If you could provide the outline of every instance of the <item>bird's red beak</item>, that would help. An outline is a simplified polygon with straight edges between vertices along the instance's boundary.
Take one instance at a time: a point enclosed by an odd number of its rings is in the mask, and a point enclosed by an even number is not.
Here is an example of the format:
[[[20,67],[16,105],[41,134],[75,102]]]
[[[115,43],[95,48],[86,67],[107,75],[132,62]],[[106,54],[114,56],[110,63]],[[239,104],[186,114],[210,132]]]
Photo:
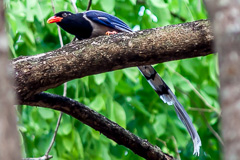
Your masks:
[[[60,21],[64,18],[61,17],[54,16],[50,17],[47,21],[47,23],[53,23],[62,22]]]

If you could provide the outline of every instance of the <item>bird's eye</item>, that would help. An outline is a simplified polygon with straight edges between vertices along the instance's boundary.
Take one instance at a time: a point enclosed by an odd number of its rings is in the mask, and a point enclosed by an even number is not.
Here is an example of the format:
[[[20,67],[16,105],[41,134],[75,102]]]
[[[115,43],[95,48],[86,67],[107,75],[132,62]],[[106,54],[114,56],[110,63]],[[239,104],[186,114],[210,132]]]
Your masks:
[[[67,17],[68,16],[67,13],[63,13],[62,15],[63,17]]]

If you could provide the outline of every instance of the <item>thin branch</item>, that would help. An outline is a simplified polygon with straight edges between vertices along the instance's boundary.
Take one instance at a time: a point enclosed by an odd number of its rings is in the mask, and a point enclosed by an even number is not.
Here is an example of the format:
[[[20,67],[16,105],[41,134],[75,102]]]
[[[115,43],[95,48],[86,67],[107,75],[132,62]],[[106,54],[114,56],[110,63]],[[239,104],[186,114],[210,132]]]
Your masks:
[[[177,18],[183,22],[186,22],[186,19],[185,18],[180,16],[180,15],[175,13],[171,11],[170,14],[175,18]]]
[[[67,95],[67,83],[68,82],[64,83],[64,89],[63,96],[66,97]]]
[[[71,0],[71,2],[73,6],[75,13],[78,13],[78,10],[76,4],[76,0],[74,3],[74,0]]]
[[[188,82],[188,84],[192,89],[197,96],[204,102],[206,106],[215,111],[218,115],[219,116],[221,114],[220,111],[219,111],[214,107],[209,104],[197,90],[192,84],[190,81],[180,74],[174,70],[168,65],[166,64],[167,65],[169,70],[173,72],[175,74],[182,78],[187,84]]]
[[[177,160],[181,160],[181,158],[178,151],[178,145],[175,137],[173,136],[171,136],[172,141],[173,140],[176,156],[177,154]]]
[[[44,156],[35,158],[22,158],[22,160],[49,160],[50,159],[54,157],[50,155],[48,155],[46,156],[45,154]]]
[[[53,0],[51,0],[51,4],[54,15],[56,13]]]
[[[168,148],[167,145],[167,144],[164,140],[157,138],[155,139],[160,142],[167,148]]]
[[[86,11],[90,10],[91,4],[92,4],[92,0],[89,0],[88,6],[86,10]]]
[[[55,130],[50,144],[45,154],[45,156],[42,156],[47,158],[46,160],[50,159],[48,158],[51,157],[50,155],[49,157],[49,152],[50,152],[53,145],[55,141],[56,136],[60,125],[61,120],[63,113],[64,112],[60,112],[60,115],[59,115]]]
[[[164,160],[162,159],[172,160],[172,157],[162,152],[160,148],[151,144],[146,140],[141,139],[127,130],[121,127],[116,123],[111,121],[97,112],[76,101],[73,100],[66,97],[45,93],[41,93],[33,96],[25,102],[21,102],[21,104],[50,108],[52,109],[61,111],[71,116],[88,125],[107,137],[113,140],[117,143],[126,147],[130,149],[135,153],[144,158],[154,160]]]
[[[62,48],[63,46],[63,39],[59,37],[62,37],[61,30],[59,26],[57,26],[59,38],[60,44]]]
[[[192,108],[194,107],[189,107],[188,110],[200,112],[216,112],[216,111],[211,109],[199,108],[196,107]],[[189,97],[189,93],[187,93],[181,90],[180,88],[176,87],[175,86],[176,90],[177,90],[181,93],[187,96],[188,96],[188,97],[192,104],[193,102],[194,106],[198,106],[198,105],[190,95]]]
[[[212,127],[208,122],[205,115],[202,113],[201,114],[202,116],[204,121],[207,125],[208,128],[212,133],[218,140],[221,144],[223,147],[224,145],[224,143],[222,139],[219,135]]]
[[[201,114],[203,119],[205,123],[209,129],[218,140],[222,145],[223,143],[221,142],[223,142],[221,138],[218,133],[214,130],[208,122],[204,114],[204,112],[213,112],[213,110],[211,109],[195,108],[197,107],[193,108],[190,107],[189,110],[197,111]],[[189,97],[192,103],[196,106],[198,105],[196,104],[195,101],[192,100],[191,97]],[[180,92],[186,95],[188,95],[188,94],[182,91]]]
[[[78,10],[76,4],[76,0],[74,3],[74,0],[71,0],[71,2],[75,11],[75,13],[78,13]],[[77,39],[75,36],[71,42],[78,40]]]
[[[62,38],[61,31],[60,27],[57,25],[59,38],[60,44],[62,48],[63,46],[63,42]],[[56,13],[53,0],[51,0],[52,9],[54,14]]]
[[[197,108],[196,107],[194,108],[189,107],[189,110],[197,111],[201,114],[203,119],[205,123],[209,129],[221,144],[223,145],[223,142],[221,138],[218,133],[214,130],[208,122],[204,114],[204,112],[215,112],[215,111],[211,109]],[[196,105],[195,101],[192,100],[191,97],[189,97],[192,103],[197,106],[197,103]],[[188,94],[182,91],[181,91],[182,93],[188,96]]]
[[[189,107],[188,109],[193,111],[204,112],[216,112],[214,110],[210,109],[201,108],[197,108]]]
[[[49,153],[51,150],[55,141],[57,133],[59,128],[63,113],[61,112],[60,112],[56,126],[52,139],[48,148],[45,154],[46,155],[42,157],[42,158],[46,157],[47,159],[46,160],[50,159],[51,158],[53,157],[49,156]],[[58,30],[58,34],[60,42],[61,47],[63,47],[63,41],[60,28],[57,24]],[[67,90],[67,82],[65,82],[64,85],[64,91],[63,96],[66,96]],[[51,0],[52,6],[52,7],[54,14],[56,13],[54,4],[53,0]]]

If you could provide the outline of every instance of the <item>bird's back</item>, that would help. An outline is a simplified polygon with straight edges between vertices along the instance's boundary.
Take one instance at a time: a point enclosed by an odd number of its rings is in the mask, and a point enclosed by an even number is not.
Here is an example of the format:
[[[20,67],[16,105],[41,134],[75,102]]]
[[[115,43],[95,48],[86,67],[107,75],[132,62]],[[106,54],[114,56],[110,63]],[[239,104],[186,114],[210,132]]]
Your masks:
[[[118,18],[114,16],[104,12],[95,10],[90,10],[92,11],[87,11],[82,13],[85,14],[88,19],[94,22],[108,27],[116,30],[120,32],[132,32],[131,28],[128,25]]]

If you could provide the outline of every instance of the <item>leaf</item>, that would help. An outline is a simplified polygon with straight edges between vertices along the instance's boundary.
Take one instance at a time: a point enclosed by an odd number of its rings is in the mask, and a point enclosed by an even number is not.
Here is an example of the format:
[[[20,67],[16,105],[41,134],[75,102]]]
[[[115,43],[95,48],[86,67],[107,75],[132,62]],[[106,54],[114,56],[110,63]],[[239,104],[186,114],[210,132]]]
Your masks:
[[[70,116],[68,115],[63,114],[63,115],[60,127],[59,128],[58,134],[61,135],[69,135],[71,133],[72,129],[73,129],[72,124],[70,120]]]
[[[153,15],[157,17],[158,23],[158,25],[162,25],[161,26],[169,24],[169,22],[171,18],[170,12],[168,8],[168,4],[166,3],[162,0],[149,0],[151,1],[147,1],[150,7],[150,10]],[[154,16],[150,15],[153,20],[152,16],[153,17]]]
[[[107,12],[108,13],[114,12],[113,11],[113,10],[115,6],[115,0],[109,0],[111,1],[107,0],[101,0],[100,3],[101,6],[103,10]]]
[[[9,42],[9,47],[13,55],[13,58],[17,58],[17,57],[13,44],[14,43],[12,38],[9,33],[8,35],[7,33]]]
[[[138,82],[138,78],[139,72],[137,69],[132,67],[133,68],[128,68],[123,70],[123,72],[127,77],[128,78],[133,82],[136,83]]]
[[[105,147],[102,147],[102,152],[101,150],[102,154],[102,157],[104,157],[104,160],[111,160],[113,159],[109,156],[110,152],[109,154],[109,148],[108,150],[107,146],[103,146]]]
[[[26,13],[26,18],[28,22],[33,22],[34,21],[34,17],[36,12],[35,11],[36,8],[33,8],[37,5],[37,1],[35,0],[27,0],[27,7],[25,11]],[[36,14],[37,17],[40,13],[37,13],[39,14]]]
[[[145,108],[143,104],[137,100],[135,99],[131,99],[130,102],[130,104],[134,107],[139,111],[145,115],[150,117],[151,115]]]
[[[107,74],[104,73],[100,74],[94,75],[94,79],[96,83],[96,84],[100,85],[101,84],[105,81],[106,77],[106,75]]]
[[[27,0],[27,7],[30,8],[35,7],[37,3],[37,0]]]
[[[104,100],[101,95],[99,95],[93,100],[95,101],[93,101],[89,104],[90,108],[91,108],[98,112],[102,110],[105,106],[105,104]]]
[[[26,9],[23,3],[23,2],[20,1],[14,2],[15,1],[11,2],[11,7],[15,9],[12,9],[12,12],[13,14],[18,16],[19,17],[25,17],[25,13]]]
[[[105,98],[106,100],[105,105],[106,103],[106,108],[107,114],[109,119],[115,121],[114,108],[113,99],[109,94],[107,98]]]
[[[180,87],[182,91],[187,92],[193,91],[192,90],[192,89],[189,84],[184,81],[181,81],[184,83],[179,84],[179,88]],[[196,88],[196,87],[195,86],[195,88]]]
[[[84,159],[84,149],[81,139],[80,134],[77,132],[75,131],[73,132],[75,136],[75,143],[77,147],[77,150],[80,156],[80,159]]]
[[[94,139],[99,140],[100,138],[100,134],[101,136],[100,132],[93,129],[91,129],[91,134]]]
[[[43,119],[50,119],[54,118],[54,111],[50,109],[44,108],[38,108],[38,112]]]
[[[95,5],[100,1],[98,0],[92,0],[92,4]]]
[[[126,128],[126,116],[125,111],[121,105],[115,101],[114,104],[113,109],[114,107],[115,122],[121,126],[121,127]]]
[[[212,105],[214,100],[212,97],[207,94],[205,94],[207,93],[202,90],[200,90],[200,93],[209,104]]]
[[[208,86],[204,85],[203,88],[203,89],[208,95],[217,96],[218,95],[218,91],[215,85],[214,87],[212,86],[206,85]]]
[[[33,33],[30,29],[26,30],[25,35],[26,33],[26,35],[29,39],[32,44],[36,43],[35,42],[35,38]]]
[[[69,135],[71,133],[72,129],[72,125],[69,121],[69,123],[61,123],[61,125],[60,125],[58,134],[61,135]]]
[[[117,70],[115,71],[114,72],[114,77],[116,82],[118,82],[122,79],[123,73],[123,71],[121,70]]]
[[[218,62],[216,57],[214,57],[210,60],[209,65],[209,73],[210,77],[215,83],[218,87],[220,86],[219,79],[218,63]]]
[[[116,91],[120,94],[125,95],[123,96],[130,95],[131,95],[133,91],[133,88],[129,85],[130,84],[125,81],[119,81],[118,85],[116,87]]]
[[[167,62],[167,64],[164,63],[164,68],[168,68],[168,66],[172,69],[170,70],[175,70],[179,67],[180,61],[180,60],[176,61],[171,61]]]
[[[84,84],[84,85],[88,87],[89,85],[89,77],[85,77],[81,78],[81,80]]]
[[[178,119],[173,121],[172,119],[168,119],[169,124],[170,123],[169,127],[171,128],[171,134],[174,134],[177,140],[178,145],[181,146],[186,146],[186,145],[188,141],[189,139],[190,141],[190,137],[187,132],[183,124]],[[185,129],[185,131],[183,134],[180,129],[183,128]]]
[[[194,78],[198,79],[200,75],[205,73],[202,73],[198,74],[197,71],[196,71],[194,66],[198,63],[196,59],[192,60],[193,59],[188,59],[183,61],[182,61],[181,65],[185,71],[189,73],[190,74],[192,75],[190,76],[194,76]]]
[[[130,2],[134,5],[136,5],[137,0],[130,0]]]
[[[70,151],[71,153],[72,147],[73,149],[74,139],[67,137],[65,137],[61,140],[63,141],[63,145],[69,153]]]
[[[19,125],[18,124],[18,128],[23,134],[23,132],[27,132],[27,128],[25,126]]]
[[[50,13],[52,13],[51,5],[47,4],[49,3],[45,3],[41,2],[43,3],[38,3],[40,4],[36,7],[40,9],[36,10],[40,12],[40,16],[38,16],[36,17],[40,20],[38,21],[42,21],[44,18],[48,18],[47,15],[48,17]]]
[[[150,0],[153,6],[154,6],[158,8],[166,8],[168,5],[162,0]]]
[[[175,89],[171,78],[169,74],[167,73],[169,72],[165,72],[164,79],[163,79],[165,83],[166,83],[173,93],[175,93]]]
[[[167,115],[165,114],[160,114],[156,116],[155,119],[155,123],[153,124],[153,128],[155,129],[157,137],[158,137],[164,134],[165,132],[167,121]]]

